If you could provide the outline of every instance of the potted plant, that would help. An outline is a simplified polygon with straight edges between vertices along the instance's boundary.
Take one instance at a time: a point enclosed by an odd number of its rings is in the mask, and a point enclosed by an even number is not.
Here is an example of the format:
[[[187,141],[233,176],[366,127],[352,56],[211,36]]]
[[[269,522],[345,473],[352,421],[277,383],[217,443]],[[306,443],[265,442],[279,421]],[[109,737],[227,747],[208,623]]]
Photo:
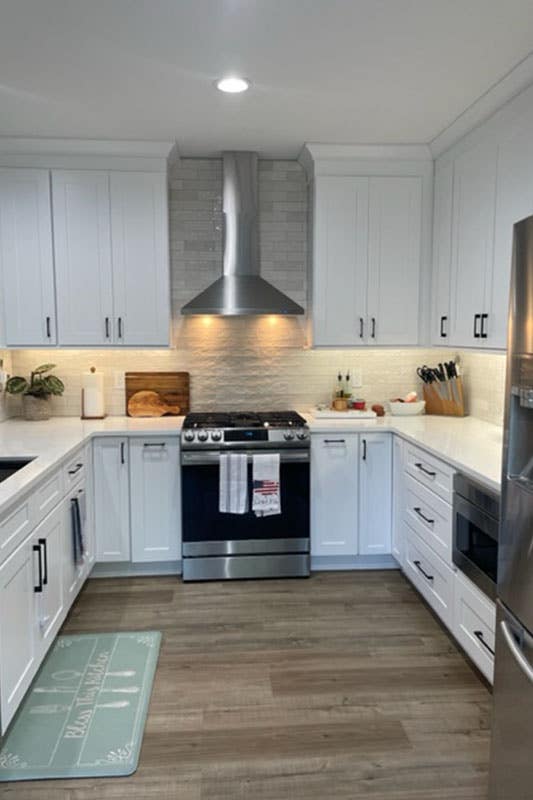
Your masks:
[[[51,417],[50,395],[58,396],[62,395],[65,387],[62,381],[54,375],[46,374],[55,368],[56,364],[45,364],[38,367],[31,373],[29,381],[25,377],[16,376],[10,377],[6,384],[6,391],[13,395],[22,395],[23,412],[26,420],[45,420]]]

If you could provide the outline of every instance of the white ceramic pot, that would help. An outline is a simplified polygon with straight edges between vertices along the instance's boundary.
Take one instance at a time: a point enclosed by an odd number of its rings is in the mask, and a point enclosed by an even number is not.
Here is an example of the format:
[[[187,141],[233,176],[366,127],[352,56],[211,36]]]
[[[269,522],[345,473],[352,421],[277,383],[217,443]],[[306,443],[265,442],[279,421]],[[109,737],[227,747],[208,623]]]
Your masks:
[[[51,406],[49,398],[35,397],[31,395],[23,395],[22,400],[24,418],[29,421],[36,421],[49,419],[51,415]]]

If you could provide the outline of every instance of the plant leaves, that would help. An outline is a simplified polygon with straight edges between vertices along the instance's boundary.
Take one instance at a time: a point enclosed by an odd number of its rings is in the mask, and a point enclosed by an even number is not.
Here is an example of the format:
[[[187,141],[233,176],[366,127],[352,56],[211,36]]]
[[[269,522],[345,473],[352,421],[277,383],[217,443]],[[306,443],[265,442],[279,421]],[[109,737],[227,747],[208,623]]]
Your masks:
[[[46,392],[55,395],[61,395],[65,388],[64,383],[60,379],[53,375],[42,378],[42,384]]]
[[[38,367],[33,370],[33,374],[38,375],[48,372],[55,368],[55,364],[48,363],[42,365]]]
[[[20,394],[27,390],[29,387],[28,381],[24,378],[19,376],[14,376],[9,378],[6,384],[6,391],[11,394]]]

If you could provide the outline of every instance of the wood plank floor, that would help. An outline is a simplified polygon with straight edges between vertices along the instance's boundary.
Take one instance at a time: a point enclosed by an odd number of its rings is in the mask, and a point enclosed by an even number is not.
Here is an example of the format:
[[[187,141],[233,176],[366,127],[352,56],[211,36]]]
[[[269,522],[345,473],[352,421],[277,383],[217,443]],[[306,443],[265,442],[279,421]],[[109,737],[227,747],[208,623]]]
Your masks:
[[[402,575],[396,572],[319,573],[308,580],[198,584],[183,584],[174,578],[89,580],[63,628],[67,633],[158,628],[165,634],[138,771],[128,778],[2,784],[0,796],[20,800],[225,800],[354,800],[486,800],[490,693]]]

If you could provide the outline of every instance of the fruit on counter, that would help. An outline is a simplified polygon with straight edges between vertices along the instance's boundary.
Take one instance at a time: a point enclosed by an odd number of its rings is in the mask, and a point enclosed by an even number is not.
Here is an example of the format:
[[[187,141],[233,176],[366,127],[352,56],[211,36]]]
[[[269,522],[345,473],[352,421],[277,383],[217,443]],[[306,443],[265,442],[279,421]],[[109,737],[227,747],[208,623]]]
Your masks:
[[[399,397],[391,399],[390,402],[395,403],[412,403],[417,402],[418,396],[416,392],[410,392],[402,398]]]
[[[376,412],[377,417],[381,417],[385,415],[385,410],[383,405],[379,404],[376,404],[372,405],[372,411]]]

